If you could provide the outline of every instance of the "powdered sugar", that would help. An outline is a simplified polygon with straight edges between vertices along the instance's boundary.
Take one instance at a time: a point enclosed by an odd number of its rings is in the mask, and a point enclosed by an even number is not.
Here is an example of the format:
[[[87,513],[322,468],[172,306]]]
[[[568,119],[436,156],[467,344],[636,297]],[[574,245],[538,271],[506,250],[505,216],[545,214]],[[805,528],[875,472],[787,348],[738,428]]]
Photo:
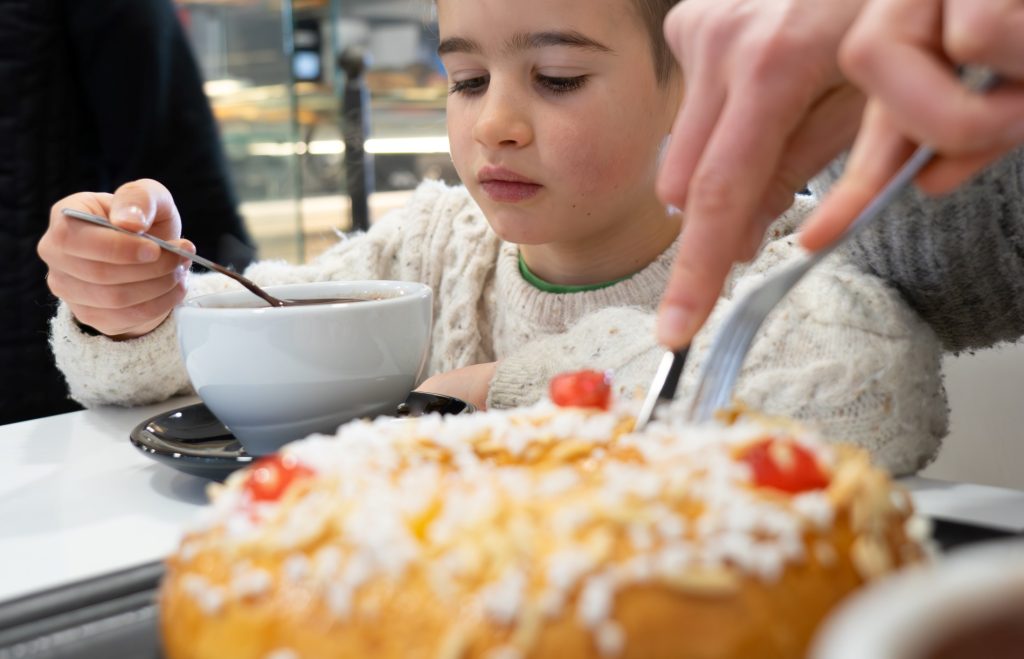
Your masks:
[[[629,643],[624,629],[614,618],[615,595],[622,587],[654,581],[716,593],[728,592],[732,571],[769,583],[777,581],[789,565],[805,560],[804,537],[827,532],[836,517],[832,502],[822,492],[766,497],[751,486],[751,470],[735,458],[740,448],[780,430],[755,421],[682,427],[655,422],[642,434],[630,434],[632,408],[624,405],[608,412],[556,408],[547,402],[525,409],[453,417],[427,416],[414,419],[361,421],[342,427],[335,437],[317,436],[289,445],[283,450],[317,472],[316,485],[253,515],[252,506],[239,494],[245,475],[233,476],[218,494],[202,528],[224,527],[228,532],[218,541],[241,550],[250,543],[282,551],[281,579],[295,584],[312,578],[332,615],[345,620],[360,606],[360,588],[377,579],[399,584],[411,570],[422,571],[437,598],[472,596],[487,619],[500,626],[514,625],[528,608],[554,619],[570,609],[580,624],[590,630],[602,655],[615,656]],[[241,595],[256,596],[270,587],[269,580],[250,568],[232,590]],[[218,587],[190,581],[189,591],[207,611],[217,611]],[[831,450],[787,427],[785,433],[811,450],[823,466],[838,460]]]

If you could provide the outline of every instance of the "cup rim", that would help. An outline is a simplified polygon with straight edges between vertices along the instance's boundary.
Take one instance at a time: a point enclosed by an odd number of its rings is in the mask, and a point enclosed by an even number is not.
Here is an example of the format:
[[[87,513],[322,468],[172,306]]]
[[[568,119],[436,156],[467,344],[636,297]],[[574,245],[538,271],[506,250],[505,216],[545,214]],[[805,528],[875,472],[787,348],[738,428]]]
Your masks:
[[[206,293],[184,300],[177,308],[178,313],[196,313],[225,315],[230,316],[260,314],[270,312],[276,315],[322,313],[330,311],[336,312],[340,309],[367,309],[366,305],[355,306],[349,303],[277,307],[265,306],[240,307],[206,306],[202,302],[209,302],[211,298],[236,297],[260,300],[254,294],[239,287],[225,290]],[[413,300],[432,297],[432,289],[424,283],[398,280],[338,280],[336,281],[304,282],[264,286],[265,290],[278,297],[287,297],[287,290],[312,287],[328,289],[367,288],[381,288],[400,289],[399,294],[387,298],[366,300],[372,307],[377,308],[406,304]]]

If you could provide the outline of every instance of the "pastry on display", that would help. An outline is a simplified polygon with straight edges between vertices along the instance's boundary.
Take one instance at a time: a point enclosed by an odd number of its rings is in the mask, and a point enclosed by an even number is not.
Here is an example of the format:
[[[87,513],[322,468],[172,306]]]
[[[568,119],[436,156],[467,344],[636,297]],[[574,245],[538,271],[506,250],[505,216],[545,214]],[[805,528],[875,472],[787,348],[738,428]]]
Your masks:
[[[169,659],[241,657],[280,659],[335,657],[512,659],[522,657],[802,657],[818,625],[835,604],[864,583],[924,557],[927,529],[902,491],[858,449],[825,442],[797,424],[735,412],[703,426],[655,422],[633,434],[637,401],[612,401],[598,373],[571,374],[553,383],[551,399],[526,408],[447,417],[389,418],[346,424],[333,436],[315,436],[290,444],[211,489],[212,502],[169,560],[160,600],[162,637]]]

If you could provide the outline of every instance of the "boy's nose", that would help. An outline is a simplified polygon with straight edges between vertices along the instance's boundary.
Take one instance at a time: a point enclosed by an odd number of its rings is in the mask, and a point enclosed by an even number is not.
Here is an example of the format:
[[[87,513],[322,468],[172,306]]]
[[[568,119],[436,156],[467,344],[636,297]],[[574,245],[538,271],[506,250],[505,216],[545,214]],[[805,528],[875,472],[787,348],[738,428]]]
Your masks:
[[[522,147],[533,141],[533,131],[526,112],[515,99],[501,94],[488,94],[485,98],[480,113],[477,118],[473,130],[474,139],[488,148],[509,147]]]

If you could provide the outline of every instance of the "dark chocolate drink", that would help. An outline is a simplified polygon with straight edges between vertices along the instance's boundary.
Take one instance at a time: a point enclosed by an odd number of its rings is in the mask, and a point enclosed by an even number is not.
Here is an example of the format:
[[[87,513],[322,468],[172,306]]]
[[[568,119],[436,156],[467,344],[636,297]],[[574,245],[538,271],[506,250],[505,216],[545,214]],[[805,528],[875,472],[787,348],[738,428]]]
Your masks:
[[[1008,606],[1006,610],[991,614],[983,619],[966,623],[962,628],[937,634],[940,638],[921,659],[1015,659],[1024,656],[1024,599],[1013,606]]]
[[[314,306],[332,304],[344,304],[387,299],[386,295],[369,297],[321,298],[289,299],[282,299],[283,307],[306,306]],[[214,304],[210,304],[208,308],[235,308],[239,309],[256,308],[264,308],[270,306],[264,301],[257,298],[228,303],[220,302]]]
[[[362,302],[374,299],[382,299],[380,298],[326,298],[294,299],[286,299],[283,300],[288,303],[288,306],[304,306],[343,303],[349,303]]]

